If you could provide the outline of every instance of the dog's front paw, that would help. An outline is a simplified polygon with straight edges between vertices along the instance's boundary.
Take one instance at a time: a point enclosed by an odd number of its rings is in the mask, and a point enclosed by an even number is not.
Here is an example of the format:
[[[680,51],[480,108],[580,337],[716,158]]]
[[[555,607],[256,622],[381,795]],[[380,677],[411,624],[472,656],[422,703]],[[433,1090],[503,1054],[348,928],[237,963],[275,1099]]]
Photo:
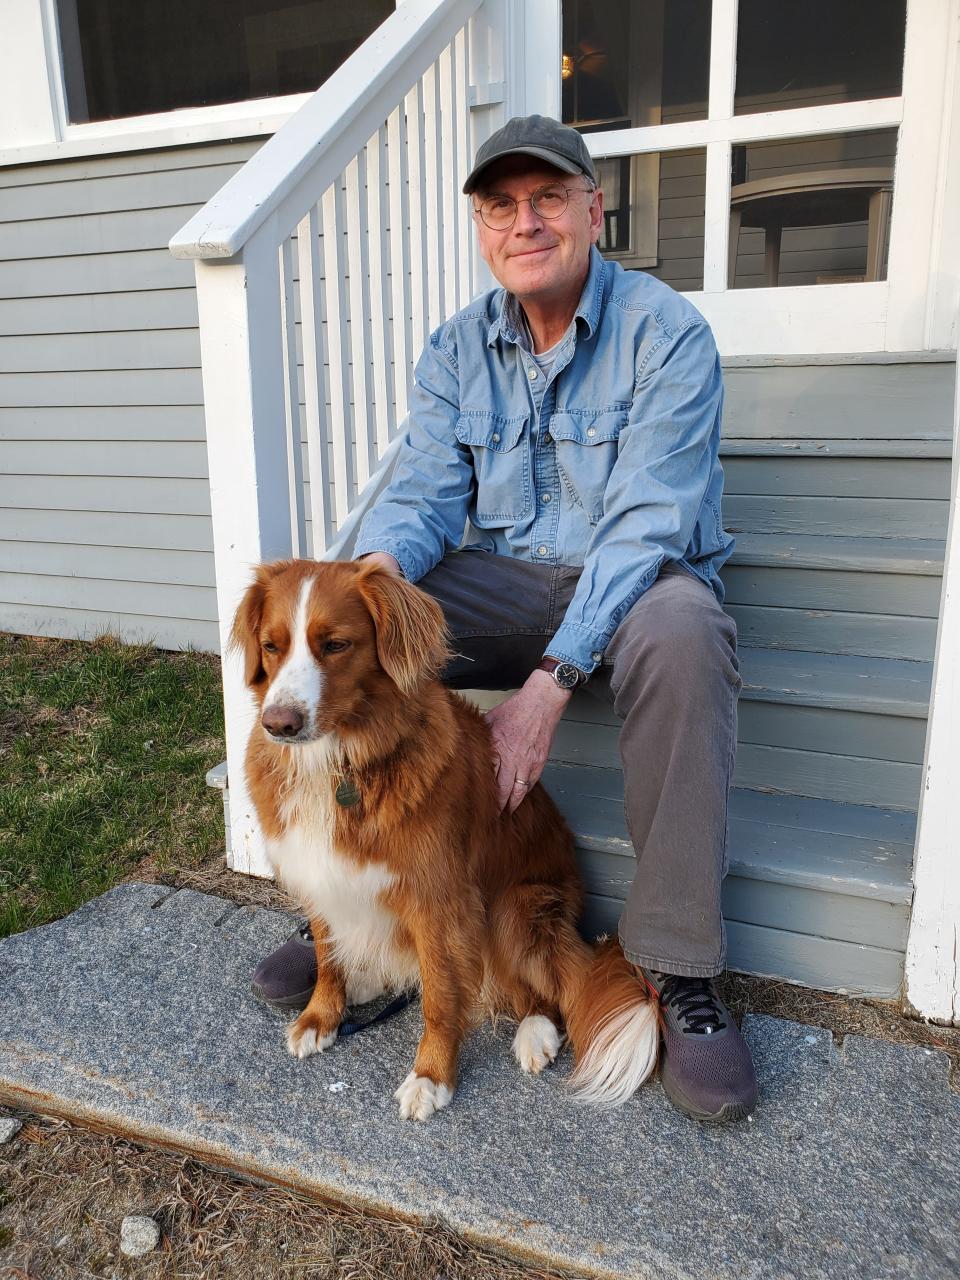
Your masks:
[[[393,1096],[400,1102],[400,1118],[425,1121],[437,1111],[448,1105],[452,1098],[454,1092],[444,1084],[438,1084],[428,1077],[419,1076],[412,1070]]]
[[[513,1042],[513,1052],[522,1070],[527,1073],[538,1074],[554,1061],[562,1043],[562,1039],[554,1023],[548,1018],[542,1015],[532,1015],[523,1019],[519,1026]]]
[[[337,1039],[338,1029],[336,1028],[329,1032],[322,1032],[313,1018],[302,1013],[287,1029],[286,1036],[288,1051],[297,1058],[304,1058],[328,1049]]]

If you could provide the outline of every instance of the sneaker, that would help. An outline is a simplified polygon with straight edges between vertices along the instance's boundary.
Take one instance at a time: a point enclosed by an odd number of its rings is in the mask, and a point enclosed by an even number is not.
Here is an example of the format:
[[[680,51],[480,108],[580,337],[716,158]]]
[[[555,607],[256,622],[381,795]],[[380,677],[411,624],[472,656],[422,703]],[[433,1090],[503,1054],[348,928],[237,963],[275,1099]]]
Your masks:
[[[262,960],[255,969],[251,982],[252,989],[258,997],[274,1007],[301,1010],[307,1006],[316,982],[317,975],[316,952],[309,922],[303,922],[280,947]]]
[[[757,1099],[757,1082],[749,1048],[732,1016],[718,995],[712,979],[680,976],[643,969],[642,973],[659,1002],[664,1045],[660,1071],[664,1090],[673,1106],[686,1116],[707,1123],[725,1123],[745,1118],[754,1110]]]

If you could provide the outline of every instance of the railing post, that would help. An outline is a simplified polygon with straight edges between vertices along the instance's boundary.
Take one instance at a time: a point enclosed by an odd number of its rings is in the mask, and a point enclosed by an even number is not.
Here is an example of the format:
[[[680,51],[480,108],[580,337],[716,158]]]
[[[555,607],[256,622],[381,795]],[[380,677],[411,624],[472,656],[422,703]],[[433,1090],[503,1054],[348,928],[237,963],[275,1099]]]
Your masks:
[[[960,1024],[960,837],[956,812],[957,764],[960,759],[960,531],[960,375],[957,379],[954,433],[952,496],[945,558],[943,586],[934,670],[914,866],[915,889],[906,954],[905,1003],[915,1014],[944,1024]]]
[[[292,543],[280,304],[280,282],[277,231],[270,220],[248,241],[242,253],[233,259],[196,262],[206,429],[223,676],[227,761],[230,793],[231,867],[249,874],[271,874],[244,778],[243,757],[253,718],[253,701],[244,682],[242,657],[227,648],[235,611],[258,562],[291,555]]]

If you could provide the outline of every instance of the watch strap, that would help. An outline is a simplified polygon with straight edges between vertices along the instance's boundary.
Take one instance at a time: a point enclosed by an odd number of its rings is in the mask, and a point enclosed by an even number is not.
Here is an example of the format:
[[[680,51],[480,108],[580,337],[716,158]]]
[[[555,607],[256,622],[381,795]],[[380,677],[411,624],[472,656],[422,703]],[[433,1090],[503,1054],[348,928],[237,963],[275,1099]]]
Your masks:
[[[586,682],[587,678],[587,674],[582,671],[573,664],[553,657],[544,657],[538,665],[537,669],[544,671],[552,676],[557,667],[561,665],[571,667],[578,671],[578,685]]]

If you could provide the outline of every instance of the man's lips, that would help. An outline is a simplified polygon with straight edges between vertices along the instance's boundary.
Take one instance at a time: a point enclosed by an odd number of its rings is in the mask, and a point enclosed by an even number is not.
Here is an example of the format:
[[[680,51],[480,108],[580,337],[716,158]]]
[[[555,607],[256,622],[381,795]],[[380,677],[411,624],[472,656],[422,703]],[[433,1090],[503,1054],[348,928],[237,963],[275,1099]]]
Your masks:
[[[509,255],[514,258],[535,256],[551,250],[557,246],[555,245],[548,245],[534,250],[522,251]]]

